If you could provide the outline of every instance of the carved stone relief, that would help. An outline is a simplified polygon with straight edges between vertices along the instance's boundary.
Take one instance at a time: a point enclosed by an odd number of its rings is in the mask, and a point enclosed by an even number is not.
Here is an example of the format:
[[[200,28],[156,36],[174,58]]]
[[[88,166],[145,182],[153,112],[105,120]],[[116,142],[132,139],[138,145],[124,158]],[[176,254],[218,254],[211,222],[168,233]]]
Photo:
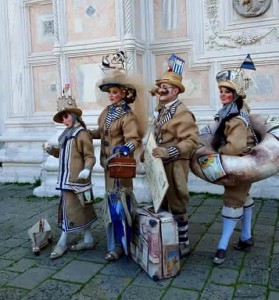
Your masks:
[[[272,37],[269,41],[273,40],[278,42],[279,38],[279,29],[278,27],[258,29],[255,33],[248,29],[243,28],[242,32],[239,31],[235,33],[227,32],[223,32],[221,29],[222,27],[219,22],[220,18],[219,14],[220,10],[220,0],[207,0],[205,3],[205,10],[207,14],[208,22],[205,27],[206,35],[206,39],[205,44],[207,50],[213,50],[225,48],[238,48],[242,46],[246,46],[260,43],[264,39],[268,37],[266,36]],[[233,2],[244,3],[245,1],[238,0]],[[265,2],[265,0],[259,0],[259,2]]]
[[[233,6],[236,12],[240,15],[244,17],[256,17],[261,15],[265,13],[269,8],[271,4],[271,0],[233,0]]]

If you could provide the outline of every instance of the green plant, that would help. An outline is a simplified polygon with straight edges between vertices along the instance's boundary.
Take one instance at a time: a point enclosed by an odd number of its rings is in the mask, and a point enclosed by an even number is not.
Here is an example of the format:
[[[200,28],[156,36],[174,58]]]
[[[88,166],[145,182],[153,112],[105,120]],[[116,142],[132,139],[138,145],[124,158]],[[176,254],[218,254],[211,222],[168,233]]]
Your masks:
[[[40,178],[36,178],[34,183],[33,186],[33,187],[37,187],[41,186],[41,179]]]
[[[104,200],[102,197],[97,197],[96,199],[95,197],[94,203],[98,203]]]

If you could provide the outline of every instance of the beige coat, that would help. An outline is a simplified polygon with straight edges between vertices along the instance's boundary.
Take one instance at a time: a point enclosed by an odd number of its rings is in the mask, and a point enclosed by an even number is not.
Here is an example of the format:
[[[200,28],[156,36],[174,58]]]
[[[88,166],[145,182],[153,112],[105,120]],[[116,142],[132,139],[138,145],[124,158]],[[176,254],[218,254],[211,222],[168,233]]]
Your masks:
[[[156,141],[159,147],[163,147],[167,148],[171,146],[177,147],[180,153],[179,157],[176,159],[190,159],[195,151],[199,145],[198,128],[196,123],[195,118],[191,112],[180,102],[176,109],[176,111],[172,118],[161,126],[159,135],[156,136]]]
[[[137,149],[141,144],[142,137],[139,132],[139,125],[136,117],[132,111],[127,112],[126,114],[119,118],[113,121],[107,130],[105,122],[108,111],[108,107],[103,110],[103,111],[99,117],[98,122],[98,129],[92,130],[89,131],[93,139],[101,139],[100,162],[105,171],[106,190],[110,190],[113,188],[114,180],[109,178],[106,161],[112,154],[114,146],[123,145],[131,141]],[[126,187],[132,189],[132,179],[124,180],[122,179],[120,183],[122,187]],[[133,157],[133,154],[129,155]]]
[[[65,146],[61,148],[54,148],[51,154],[55,157],[59,158],[59,172],[58,176],[57,189],[62,189],[78,191],[80,189],[85,189],[91,186],[91,179],[90,175],[89,178],[81,181],[77,180],[78,174],[85,168],[92,169],[95,164],[96,160],[94,153],[93,143],[91,138],[87,131],[80,126],[76,130],[73,137],[67,141]]]
[[[179,152],[179,156],[170,160],[163,160],[167,177],[168,179],[169,187],[162,204],[162,208],[169,211],[175,215],[181,215],[186,213],[186,206],[189,200],[189,196],[187,184],[189,169],[189,160],[199,145],[198,128],[193,115],[180,101],[174,113],[170,119],[160,126],[159,132],[155,128],[155,133],[156,141],[158,146],[167,148],[173,146],[178,148]],[[160,115],[158,121],[160,121]]]
[[[77,179],[79,172],[86,168],[92,169],[96,162],[92,140],[89,134],[82,126],[78,126],[72,134],[71,138],[66,141],[60,148],[54,148],[50,154],[56,157],[59,157],[59,169],[57,185],[57,189],[61,190],[61,198],[58,213],[58,220],[60,227],[63,221],[63,229],[67,232],[83,230],[92,224],[97,217],[93,205],[82,206],[78,198],[77,194],[89,189],[92,188],[91,180],[91,176],[85,180],[79,180]]]
[[[255,144],[253,135],[251,129],[243,118],[238,116],[231,119],[225,123],[224,134],[226,138],[226,144],[219,148],[219,153],[223,154],[232,155],[242,155],[244,149],[248,147],[253,147]],[[244,183],[235,187],[224,186],[224,190],[225,189],[223,197],[224,205],[228,207],[232,207],[237,208],[243,207],[250,189],[251,187],[251,183]],[[247,109],[249,107],[243,106]]]

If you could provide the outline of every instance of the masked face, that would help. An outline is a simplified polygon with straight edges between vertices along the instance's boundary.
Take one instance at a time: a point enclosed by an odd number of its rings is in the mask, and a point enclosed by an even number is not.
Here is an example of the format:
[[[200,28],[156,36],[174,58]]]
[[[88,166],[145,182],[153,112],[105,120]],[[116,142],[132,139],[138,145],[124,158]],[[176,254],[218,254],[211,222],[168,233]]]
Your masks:
[[[63,123],[65,126],[69,127],[73,126],[73,119],[71,114],[70,113],[66,113],[61,116]]]
[[[219,89],[220,95],[220,99],[222,104],[225,105],[230,103],[233,102],[234,98],[234,93],[229,89],[225,87],[222,87],[222,85]]]
[[[174,100],[177,96],[179,92],[179,88],[175,86],[168,84],[162,83],[159,88],[159,92],[161,96],[160,97],[159,99],[162,104],[166,104]]]
[[[112,104],[116,104],[121,101],[124,95],[122,89],[119,87],[110,87],[108,90],[109,99],[111,103]]]

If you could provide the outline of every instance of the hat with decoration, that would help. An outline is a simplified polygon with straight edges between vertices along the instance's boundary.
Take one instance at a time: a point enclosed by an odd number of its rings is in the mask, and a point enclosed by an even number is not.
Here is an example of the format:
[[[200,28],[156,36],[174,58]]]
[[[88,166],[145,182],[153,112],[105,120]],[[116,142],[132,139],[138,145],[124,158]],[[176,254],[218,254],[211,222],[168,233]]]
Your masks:
[[[74,113],[78,116],[81,116],[82,114],[82,110],[77,107],[76,102],[72,97],[71,94],[70,85],[68,84],[66,84],[63,90],[62,97],[59,97],[57,100],[57,111],[58,111],[54,116],[53,118],[54,122],[59,123],[63,123],[62,115],[68,112],[69,113]]]
[[[131,75],[127,75],[125,67],[127,58],[125,51],[118,49],[113,53],[108,54],[102,57],[102,65],[101,67],[105,75],[105,77],[98,82],[99,89],[103,92],[109,92],[110,87],[116,87],[120,88],[123,92],[123,100],[128,104],[132,103],[136,100],[137,94],[136,88]]]
[[[227,70],[221,71],[217,73],[216,78],[218,85],[218,87],[225,87],[229,88],[233,90],[243,99],[247,98],[246,97],[245,91],[250,87],[251,82],[251,78],[247,75],[244,73],[243,69],[245,69],[256,70],[256,69],[252,60],[250,56],[250,54],[248,54],[243,62],[240,67],[234,70]]]
[[[168,83],[175,86],[179,88],[180,93],[182,93],[185,91],[185,87],[182,83],[182,75],[185,63],[185,61],[181,58],[173,54],[169,57],[168,62],[168,68],[167,72],[164,73],[161,79],[156,80],[155,84],[159,87],[162,83]]]

